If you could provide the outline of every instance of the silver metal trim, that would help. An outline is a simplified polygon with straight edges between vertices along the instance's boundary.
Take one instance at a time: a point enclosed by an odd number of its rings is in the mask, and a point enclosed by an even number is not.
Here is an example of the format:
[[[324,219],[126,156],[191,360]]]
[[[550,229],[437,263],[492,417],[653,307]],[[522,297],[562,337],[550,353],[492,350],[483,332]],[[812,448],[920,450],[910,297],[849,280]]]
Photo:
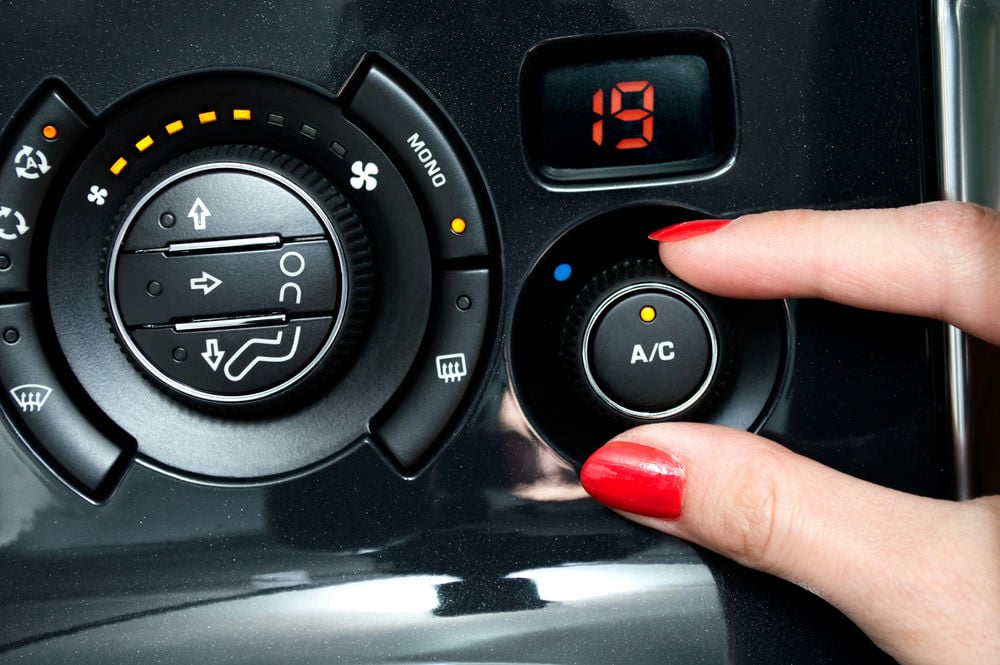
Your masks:
[[[231,318],[184,322],[175,324],[172,328],[177,332],[191,332],[222,329],[231,329],[258,326],[282,325],[288,322],[288,317],[282,313],[273,315],[237,317]]]
[[[958,201],[975,201],[978,195],[970,192],[966,149],[971,147],[972,136],[967,125],[965,102],[971,92],[963,50],[971,47],[963,44],[960,21],[963,0],[933,0],[934,27],[937,85],[936,94],[939,136],[939,166],[941,174],[941,194],[943,199]],[[963,331],[953,326],[947,325],[945,341],[947,394],[955,471],[955,493],[957,500],[972,498],[972,443],[970,433],[970,408],[967,339]],[[995,201],[977,201],[987,205],[996,205]]]
[[[706,311],[697,301],[684,291],[666,284],[655,282],[648,282],[631,285],[617,291],[603,301],[589,320],[583,336],[581,352],[585,374],[588,383],[602,401],[621,413],[643,420],[654,420],[673,416],[684,412],[696,403],[708,390],[716,375],[719,359],[719,345],[716,332]],[[618,403],[600,388],[591,370],[588,350],[590,345],[590,339],[595,325],[602,315],[613,303],[636,292],[651,290],[665,292],[680,299],[690,306],[702,321],[709,333],[710,345],[710,366],[702,383],[692,396],[679,405],[660,412],[645,412],[628,408]]]
[[[207,252],[222,250],[258,248],[280,246],[282,241],[281,235],[275,235],[215,240],[169,243],[166,250],[168,254],[176,253]]]

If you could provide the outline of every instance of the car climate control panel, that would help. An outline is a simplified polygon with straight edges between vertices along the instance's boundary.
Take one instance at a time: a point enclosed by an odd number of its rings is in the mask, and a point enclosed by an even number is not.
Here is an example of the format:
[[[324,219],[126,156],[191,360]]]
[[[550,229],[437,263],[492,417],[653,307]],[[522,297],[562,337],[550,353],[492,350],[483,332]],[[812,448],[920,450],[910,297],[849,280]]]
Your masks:
[[[446,427],[476,375],[488,322],[496,316],[491,274],[496,270],[496,229],[481,179],[465,144],[417,83],[388,60],[374,55],[365,58],[337,96],[304,83],[267,73],[217,71],[178,76],[137,92],[97,118],[59,82],[44,83],[19,113],[0,183],[3,247],[0,289],[13,297],[5,307],[0,382],[20,430],[45,462],[86,496],[100,500],[135,453],[172,473],[219,482],[242,482],[281,477],[329,459],[361,439],[375,439],[403,470],[413,469]],[[52,368],[66,363],[74,380]]]

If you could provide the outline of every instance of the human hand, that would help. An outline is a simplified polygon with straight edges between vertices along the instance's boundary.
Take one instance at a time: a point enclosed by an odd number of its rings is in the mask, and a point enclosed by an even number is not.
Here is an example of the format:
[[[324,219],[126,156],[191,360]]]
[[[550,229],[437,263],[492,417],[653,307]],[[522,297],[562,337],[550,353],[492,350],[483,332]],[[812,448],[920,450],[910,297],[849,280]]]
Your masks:
[[[678,422],[649,425],[628,431],[593,454],[580,475],[589,494],[637,522],[705,546],[746,566],[785,578],[823,597],[851,618],[878,645],[902,663],[1000,663],[1000,496],[955,502],[918,497],[868,483],[829,468],[754,434],[716,426]],[[737,298],[822,298],[854,306],[943,319],[993,344],[1000,344],[1000,213],[969,204],[935,203],[898,209],[831,212],[789,211],[746,216],[734,222],[670,226],[659,238],[661,259],[674,274],[704,291]]]

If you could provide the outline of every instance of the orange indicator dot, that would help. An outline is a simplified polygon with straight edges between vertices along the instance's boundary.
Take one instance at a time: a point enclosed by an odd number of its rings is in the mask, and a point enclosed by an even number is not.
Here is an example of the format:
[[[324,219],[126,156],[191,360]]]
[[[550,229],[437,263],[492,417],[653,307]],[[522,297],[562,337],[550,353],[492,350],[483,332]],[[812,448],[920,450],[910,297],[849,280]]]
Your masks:
[[[456,217],[451,221],[450,226],[453,233],[460,235],[464,233],[467,228],[467,224],[466,220],[460,217]]]
[[[58,128],[54,125],[49,124],[42,127],[42,134],[45,139],[50,140],[55,140],[58,136],[59,132]]]
[[[119,157],[118,159],[110,168],[111,173],[117,176],[122,172],[129,162],[124,157]]]
[[[165,126],[166,131],[169,135],[173,135],[183,130],[185,126],[181,120],[177,120],[170,123]]]
[[[143,152],[153,145],[154,141],[152,137],[147,135],[135,144],[135,146],[139,152]]]
[[[237,121],[247,121],[251,120],[251,109],[233,109],[233,119]]]
[[[650,323],[655,320],[657,315],[656,311],[653,307],[649,306],[643,306],[640,311],[640,318],[643,322]]]
[[[209,111],[205,112],[199,113],[198,117],[200,124],[207,124],[215,122],[217,119],[217,115],[215,111]]]

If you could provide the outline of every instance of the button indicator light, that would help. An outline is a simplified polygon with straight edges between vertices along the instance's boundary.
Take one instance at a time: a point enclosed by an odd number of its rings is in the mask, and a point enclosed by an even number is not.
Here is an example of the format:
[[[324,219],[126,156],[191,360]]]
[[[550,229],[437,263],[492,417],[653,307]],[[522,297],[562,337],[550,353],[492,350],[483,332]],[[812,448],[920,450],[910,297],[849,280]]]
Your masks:
[[[233,109],[233,120],[240,121],[247,121],[251,120],[251,109]]]
[[[42,136],[46,139],[51,141],[58,138],[59,132],[58,128],[54,125],[50,124],[46,124],[42,129]]]
[[[653,322],[656,318],[657,313],[654,307],[648,306],[643,306],[640,311],[640,318],[643,322],[648,323]]]
[[[451,220],[450,227],[453,233],[460,235],[464,233],[467,229],[467,223],[465,219],[461,217],[456,217]]]
[[[554,279],[558,282],[564,282],[568,280],[572,274],[572,267],[568,264],[564,263],[558,265],[553,272]]]

